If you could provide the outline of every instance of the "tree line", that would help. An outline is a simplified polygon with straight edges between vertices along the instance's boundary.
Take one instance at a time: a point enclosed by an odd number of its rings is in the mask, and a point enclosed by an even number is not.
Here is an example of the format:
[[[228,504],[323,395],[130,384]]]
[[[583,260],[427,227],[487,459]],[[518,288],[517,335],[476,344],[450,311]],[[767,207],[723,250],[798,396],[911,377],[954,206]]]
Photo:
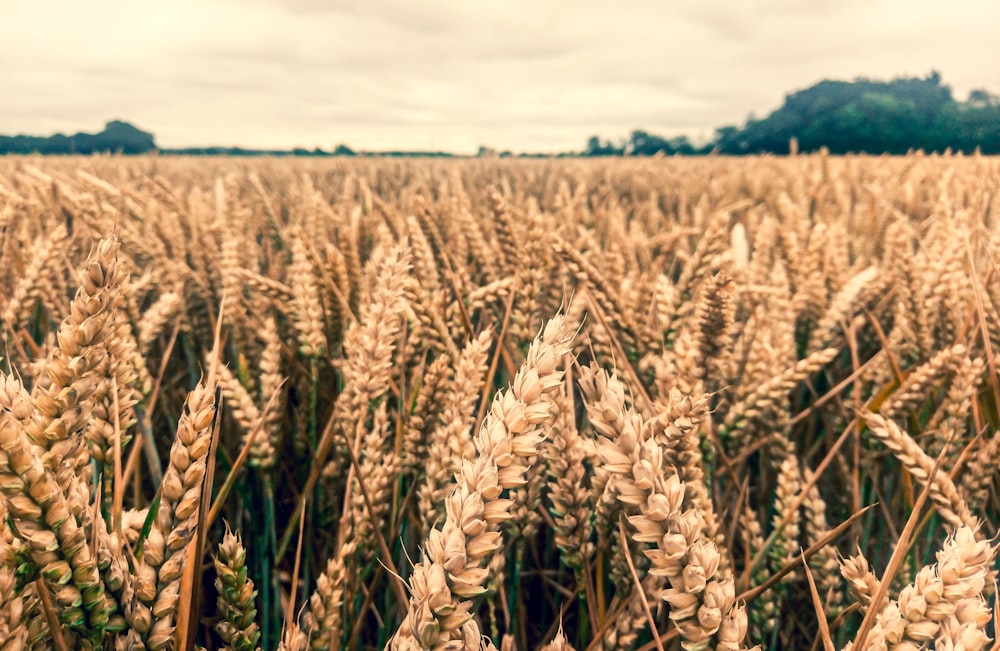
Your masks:
[[[685,136],[667,138],[636,129],[625,139],[616,142],[591,135],[582,152],[562,152],[559,156],[629,156],[728,154],[787,154],[796,150],[808,152],[825,148],[831,153],[903,154],[909,151],[942,152],[947,150],[968,153],[1000,154],[1000,97],[982,89],[973,90],[965,101],[957,101],[937,71],[922,77],[900,77],[887,82],[862,78],[851,81],[824,80],[808,88],[786,95],[782,105],[762,120],[751,115],[742,126],[730,125],[717,128],[711,141],[696,146]],[[83,154],[106,153],[138,154],[156,151],[169,154],[251,156],[342,156],[365,155],[394,156],[452,156],[446,152],[357,152],[342,144],[328,152],[321,149],[262,150],[233,147],[209,147],[178,149],[158,149],[153,135],[123,121],[113,120],[99,133],[56,134],[50,137],[25,136],[0,136],[0,153]],[[507,157],[515,154],[481,146],[478,157]]]
[[[795,146],[801,151],[816,151],[824,147],[831,153],[903,154],[911,150],[930,152],[956,151],[971,153],[978,149],[985,154],[1000,154],[1000,97],[982,89],[972,91],[966,101],[957,101],[939,73],[933,72],[924,77],[897,78],[887,82],[862,78],[852,81],[825,80],[803,90],[787,95],[780,107],[761,120],[751,116],[742,127],[731,125],[717,128],[713,140],[697,148],[684,137],[668,139],[636,129],[626,140],[616,143],[591,136],[583,153],[587,156],[678,154],[682,155],[716,153],[737,155],[770,153],[789,154]]]

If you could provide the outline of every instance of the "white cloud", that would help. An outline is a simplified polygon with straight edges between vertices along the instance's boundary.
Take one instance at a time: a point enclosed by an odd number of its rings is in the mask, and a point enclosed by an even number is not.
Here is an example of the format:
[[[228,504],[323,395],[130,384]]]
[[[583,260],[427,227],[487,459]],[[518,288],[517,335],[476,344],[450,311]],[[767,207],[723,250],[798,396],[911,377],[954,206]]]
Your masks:
[[[991,33],[1000,21],[1000,5],[987,0],[957,0],[949,4],[887,0],[817,3],[810,0],[757,0],[746,2],[684,0],[668,3],[627,0],[616,3],[512,0],[506,3],[473,3],[457,0],[408,1],[234,0],[183,0],[158,6],[115,0],[17,3],[0,0],[6,35],[0,42],[0,133],[93,130],[112,117],[126,118],[155,133],[161,145],[235,144],[268,147],[351,145],[360,148],[438,148],[471,152],[480,144],[519,150],[579,149],[591,133],[620,138],[636,127],[667,135],[710,133],[713,127],[741,122],[751,110],[760,116],[777,107],[786,93],[829,77],[921,75],[937,68],[959,97],[978,85],[1000,92],[1000,70],[985,63],[1000,59],[1000,41]]]

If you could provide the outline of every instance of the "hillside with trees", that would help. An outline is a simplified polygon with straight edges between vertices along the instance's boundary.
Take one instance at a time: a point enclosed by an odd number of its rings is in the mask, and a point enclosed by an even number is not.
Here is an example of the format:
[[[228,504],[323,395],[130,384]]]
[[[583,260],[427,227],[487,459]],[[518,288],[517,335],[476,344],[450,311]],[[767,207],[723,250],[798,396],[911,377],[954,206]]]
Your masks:
[[[900,154],[919,149],[929,152],[940,152],[948,149],[970,153],[977,148],[988,154],[1000,153],[1000,97],[983,90],[972,91],[967,101],[956,101],[938,73],[934,72],[923,78],[900,78],[887,82],[860,79],[852,82],[825,80],[809,88],[788,95],[781,107],[762,120],[749,119],[743,128],[724,127],[717,130],[714,145],[720,152],[729,154],[788,153],[791,139],[796,137],[800,150],[813,151],[823,147],[836,154],[856,152]]]
[[[95,134],[80,132],[69,136],[59,133],[49,137],[23,135],[9,136],[0,136],[0,153],[27,154],[35,153],[46,154],[84,154],[107,153],[138,154],[150,152],[157,149],[154,136],[126,122],[113,120],[105,124],[104,130]]]
[[[982,89],[972,91],[966,101],[958,101],[936,71],[924,77],[899,78],[886,82],[862,78],[852,81],[824,80],[806,89],[786,95],[783,105],[763,119],[749,118],[743,127],[725,126],[717,129],[713,140],[696,150],[685,138],[666,139],[637,130],[626,140],[617,144],[591,136],[583,153],[589,156],[709,153],[713,151],[724,154],[788,154],[793,137],[800,151],[815,151],[823,147],[836,154],[853,152],[901,154],[918,149],[928,152],[959,151],[970,153],[978,149],[985,154],[1000,154],[1000,97]]]

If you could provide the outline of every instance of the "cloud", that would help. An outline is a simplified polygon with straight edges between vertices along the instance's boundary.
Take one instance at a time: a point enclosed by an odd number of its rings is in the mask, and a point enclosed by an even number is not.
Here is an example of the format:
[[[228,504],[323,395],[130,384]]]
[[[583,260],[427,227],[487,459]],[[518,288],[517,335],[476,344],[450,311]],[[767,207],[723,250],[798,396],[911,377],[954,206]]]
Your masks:
[[[481,143],[514,150],[579,149],[590,134],[619,138],[635,127],[669,135],[710,133],[715,126],[742,122],[751,111],[761,115],[777,107],[785,94],[825,78],[888,77],[939,70],[960,95],[978,85],[1000,92],[1000,71],[982,64],[1000,58],[1000,42],[991,32],[1000,21],[1000,5],[982,0],[956,0],[948,5],[890,0],[817,3],[810,0],[753,0],[743,3],[696,0],[657,3],[623,0],[612,5],[562,0],[543,2],[470,3],[458,0],[364,2],[359,0],[188,0],[158,6],[114,0],[77,4],[43,0],[5,6],[6,39],[0,41],[1,133],[92,130],[114,115],[133,120],[154,132],[162,145],[233,144],[269,147],[350,145],[361,148],[441,148],[471,152]]]

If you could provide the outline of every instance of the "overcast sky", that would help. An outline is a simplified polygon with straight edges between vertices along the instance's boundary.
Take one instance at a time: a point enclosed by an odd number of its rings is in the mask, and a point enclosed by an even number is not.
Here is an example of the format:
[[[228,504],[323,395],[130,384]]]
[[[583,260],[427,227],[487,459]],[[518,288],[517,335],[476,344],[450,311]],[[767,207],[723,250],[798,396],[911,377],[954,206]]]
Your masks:
[[[499,2],[444,0],[177,0],[159,3],[130,0],[0,0],[0,134],[96,131],[111,118],[125,119],[155,134],[159,146],[230,145],[279,148],[348,145],[360,149],[442,149],[471,154],[480,144],[518,151],[580,150],[592,133],[618,139],[639,127],[661,135],[707,138],[717,126],[742,123],[751,111],[762,117],[780,105],[786,93],[828,78],[922,76],[936,68],[961,100],[976,86],[1000,93],[1000,2],[993,0],[674,0],[652,1],[506,0]]]

